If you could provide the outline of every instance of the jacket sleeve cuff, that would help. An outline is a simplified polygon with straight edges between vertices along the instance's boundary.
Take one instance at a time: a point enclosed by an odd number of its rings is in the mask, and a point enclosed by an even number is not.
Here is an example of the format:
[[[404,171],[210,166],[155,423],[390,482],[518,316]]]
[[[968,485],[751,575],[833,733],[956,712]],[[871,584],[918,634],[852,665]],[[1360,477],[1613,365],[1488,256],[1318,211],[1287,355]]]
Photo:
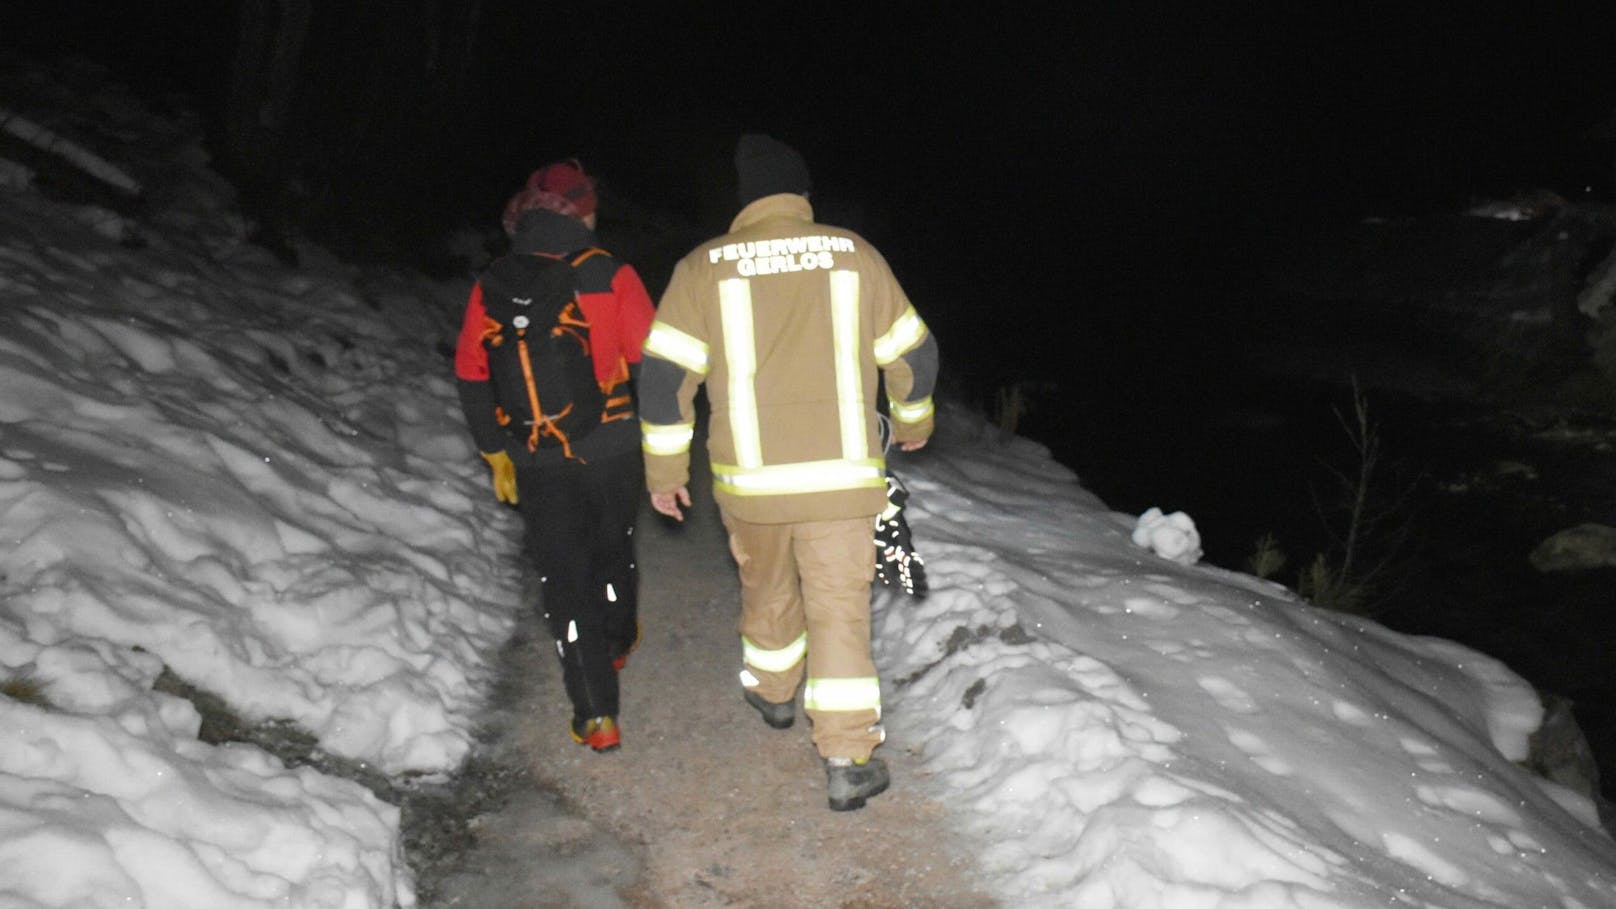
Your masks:
[[[929,395],[913,401],[890,401],[889,406],[894,440],[900,442],[918,441],[929,438],[934,428],[935,407],[933,400]]]
[[[907,442],[922,441],[930,438],[934,431],[934,419],[929,416],[919,423],[907,424],[893,421],[893,440],[900,443]]]
[[[663,493],[675,491],[681,487],[689,487],[688,457],[672,456],[660,456],[647,454],[644,459],[645,463],[647,490],[652,493]]]

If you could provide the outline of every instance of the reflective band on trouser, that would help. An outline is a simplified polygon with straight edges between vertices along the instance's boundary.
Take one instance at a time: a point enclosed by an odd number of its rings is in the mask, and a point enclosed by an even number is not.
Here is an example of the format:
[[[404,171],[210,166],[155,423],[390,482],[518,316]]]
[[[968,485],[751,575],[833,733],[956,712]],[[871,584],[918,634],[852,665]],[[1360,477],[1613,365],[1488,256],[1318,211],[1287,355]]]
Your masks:
[[[900,422],[909,423],[920,423],[934,415],[934,405],[932,397],[928,396],[917,401],[908,403],[890,402],[890,410],[892,417]]]
[[[660,322],[654,322],[643,346],[644,351],[676,364],[690,372],[704,376],[708,371],[708,345],[700,340]]]
[[[750,667],[767,672],[782,673],[791,669],[803,660],[807,651],[807,635],[805,631],[795,641],[783,648],[776,650],[769,650],[762,648],[743,635],[742,639],[743,661]]]
[[[832,712],[845,712],[865,710],[873,710],[879,720],[881,708],[879,680],[875,677],[856,678],[808,678],[804,691],[804,709]]]
[[[642,420],[642,450],[648,454],[657,455],[676,455],[688,452],[693,439],[694,424],[671,424],[663,425],[653,424]]]
[[[866,437],[866,409],[864,404],[858,344],[860,330],[859,307],[859,275],[856,271],[838,270],[829,274],[832,314],[835,374],[841,439],[842,456],[847,459],[861,459],[869,454]]]
[[[716,487],[730,494],[742,496],[809,493],[885,486],[885,459],[873,458],[856,461],[830,460],[747,468],[730,465],[713,464],[711,469]]]
[[[911,304],[886,333],[875,339],[874,346],[874,355],[877,363],[884,366],[892,362],[923,340],[926,334],[926,326]]]

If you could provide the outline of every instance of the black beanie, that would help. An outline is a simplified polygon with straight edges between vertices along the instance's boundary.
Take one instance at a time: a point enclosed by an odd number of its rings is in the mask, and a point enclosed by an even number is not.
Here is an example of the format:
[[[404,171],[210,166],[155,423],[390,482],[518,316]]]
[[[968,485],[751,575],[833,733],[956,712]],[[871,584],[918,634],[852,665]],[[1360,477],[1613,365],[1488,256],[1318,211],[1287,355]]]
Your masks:
[[[804,158],[789,146],[769,136],[760,134],[744,134],[737,143],[735,158],[739,201],[743,207],[762,197],[782,193],[807,194],[812,186]]]

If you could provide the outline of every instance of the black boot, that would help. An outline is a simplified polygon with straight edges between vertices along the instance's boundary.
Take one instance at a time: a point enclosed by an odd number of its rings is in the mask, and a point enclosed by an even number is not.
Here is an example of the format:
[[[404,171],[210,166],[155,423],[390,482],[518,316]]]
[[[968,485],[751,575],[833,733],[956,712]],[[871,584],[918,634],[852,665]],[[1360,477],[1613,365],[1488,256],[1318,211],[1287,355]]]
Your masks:
[[[861,764],[849,758],[829,758],[825,761],[827,773],[829,808],[834,811],[847,811],[862,808],[868,799],[886,791],[890,782],[890,776],[883,760],[871,757]]]
[[[743,696],[746,702],[760,713],[766,724],[775,729],[788,729],[794,724],[795,714],[794,702],[775,703],[767,701],[751,690],[743,690]]]

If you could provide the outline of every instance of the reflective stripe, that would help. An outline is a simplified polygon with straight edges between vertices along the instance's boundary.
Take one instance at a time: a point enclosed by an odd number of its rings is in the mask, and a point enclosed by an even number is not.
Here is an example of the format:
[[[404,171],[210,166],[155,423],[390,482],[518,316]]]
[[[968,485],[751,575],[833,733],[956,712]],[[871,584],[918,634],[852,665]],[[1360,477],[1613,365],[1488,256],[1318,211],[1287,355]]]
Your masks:
[[[928,396],[917,401],[908,403],[890,402],[890,408],[891,416],[900,422],[907,423],[919,423],[934,415],[934,405],[932,397]]]
[[[742,639],[743,659],[748,666],[767,672],[784,672],[791,669],[804,659],[807,649],[807,635],[805,631],[801,636],[785,647],[777,650],[768,650],[760,647],[743,635]]]
[[[841,429],[842,456],[847,459],[858,459],[867,456],[866,421],[857,340],[859,336],[859,275],[856,271],[838,270],[829,274],[834,344],[834,356],[839,418]]]
[[[711,468],[716,488],[735,495],[770,495],[821,492],[868,487],[885,488],[885,464],[882,458],[855,460],[829,460],[757,467],[749,469],[731,465],[713,464]]]
[[[878,719],[881,707],[879,680],[875,677],[857,678],[808,678],[804,691],[804,705],[806,710],[832,711],[843,712],[865,710],[876,710]]]
[[[742,277],[721,281],[719,285],[720,307],[729,390],[728,414],[736,459],[741,467],[752,468],[762,466],[761,439],[757,409],[755,375],[757,367],[750,282]]]
[[[687,423],[664,425],[652,424],[642,420],[642,450],[648,454],[657,455],[678,455],[688,451],[693,439],[694,423]]]
[[[889,330],[874,341],[874,353],[876,362],[880,365],[884,366],[894,361],[921,341],[926,336],[926,326],[911,304]]]
[[[664,323],[654,322],[643,346],[644,351],[670,361],[693,373],[704,375],[708,372],[708,345],[701,341]]]

